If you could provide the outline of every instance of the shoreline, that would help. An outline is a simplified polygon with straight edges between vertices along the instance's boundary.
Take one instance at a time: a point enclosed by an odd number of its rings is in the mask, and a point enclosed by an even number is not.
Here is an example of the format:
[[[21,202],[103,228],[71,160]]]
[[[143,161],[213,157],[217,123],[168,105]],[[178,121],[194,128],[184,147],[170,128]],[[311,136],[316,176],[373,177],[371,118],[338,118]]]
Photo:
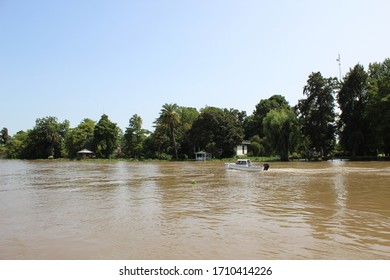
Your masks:
[[[325,157],[322,159],[293,158],[290,158],[289,161],[282,161],[277,157],[237,157],[217,159],[212,159],[205,161],[197,161],[194,159],[181,159],[177,160],[171,159],[142,159],[120,158],[110,158],[106,159],[102,158],[89,158],[81,159],[59,158],[37,159],[22,159],[4,158],[0,158],[0,160],[25,161],[38,161],[71,162],[75,161],[86,162],[233,162],[239,159],[249,159],[253,162],[316,162],[339,161],[366,162],[373,162],[390,161],[390,156],[358,156],[354,157],[346,156],[342,156],[340,157]]]

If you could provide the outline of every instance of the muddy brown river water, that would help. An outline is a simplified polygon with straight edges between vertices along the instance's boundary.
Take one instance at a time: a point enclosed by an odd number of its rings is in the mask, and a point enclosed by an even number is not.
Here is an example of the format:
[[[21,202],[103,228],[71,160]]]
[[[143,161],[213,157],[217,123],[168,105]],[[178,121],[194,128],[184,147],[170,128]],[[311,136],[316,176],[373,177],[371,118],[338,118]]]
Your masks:
[[[390,259],[390,162],[351,162],[341,161],[327,162],[271,163],[269,172],[253,173],[226,170],[223,162],[141,162],[19,161],[0,160],[0,259],[386,259]]]

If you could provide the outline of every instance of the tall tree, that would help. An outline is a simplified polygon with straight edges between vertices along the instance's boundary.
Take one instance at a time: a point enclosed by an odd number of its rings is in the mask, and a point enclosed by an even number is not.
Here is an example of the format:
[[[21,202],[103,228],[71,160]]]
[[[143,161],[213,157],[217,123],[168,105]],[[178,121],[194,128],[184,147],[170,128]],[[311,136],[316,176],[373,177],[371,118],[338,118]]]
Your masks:
[[[101,118],[94,128],[94,141],[95,153],[97,157],[108,158],[111,156],[117,147],[117,144],[119,136],[119,129],[116,123],[111,122],[106,114],[102,114]]]
[[[123,141],[123,151],[127,157],[140,159],[143,155],[143,146],[146,136],[147,131],[142,128],[142,118],[136,114],[134,114],[129,121],[129,126],[126,130],[124,134]]]
[[[155,158],[164,160],[168,159],[172,159],[172,155],[169,155],[168,152],[172,145],[170,144],[172,143],[169,136],[167,134],[167,130],[166,125],[157,124],[154,131],[145,139],[144,144],[144,153],[147,158]]]
[[[7,143],[6,147],[7,157],[9,158],[16,159],[29,158],[26,154],[26,148],[29,142],[28,133],[24,131],[20,131],[15,134],[15,135],[11,137]]]
[[[259,135],[262,139],[265,135],[263,128],[263,121],[266,116],[270,111],[274,109],[278,110],[285,109],[289,109],[290,107],[284,96],[280,95],[274,95],[267,99],[262,99],[256,106],[254,111],[252,115],[246,118],[243,123],[245,131],[245,136],[247,140],[256,135]]]
[[[8,129],[4,127],[1,131],[0,134],[0,145],[6,145],[10,138],[10,137],[8,133]]]
[[[235,148],[243,141],[243,130],[241,125],[235,114],[225,108],[225,110],[213,107],[207,107],[202,109],[200,114],[193,124],[190,133],[190,137],[192,140],[193,146],[200,148],[212,153],[214,157],[221,158],[234,156]]]
[[[289,152],[291,152],[294,147],[296,137],[297,133],[297,118],[294,112],[290,109],[282,109],[280,110],[272,110],[268,113],[264,119],[263,124],[265,133],[270,141],[273,148],[276,153],[280,155],[282,161],[289,161]]]
[[[368,133],[367,128],[367,123],[365,117],[367,101],[368,76],[363,66],[358,64],[346,74],[343,81],[339,92],[337,96],[337,100],[341,111],[339,122],[340,142],[342,148],[353,156],[366,154],[367,152],[366,138]]]
[[[337,85],[337,78],[324,78],[320,72],[310,74],[302,94],[306,95],[306,99],[299,100],[296,108],[299,115],[299,120],[303,136],[307,137],[310,143],[308,148],[313,149],[325,156],[328,155],[333,148],[335,140],[335,103],[334,92]]]
[[[369,65],[369,83],[367,111],[367,119],[370,133],[368,143],[371,149],[378,152],[383,152],[388,155],[390,154],[390,58],[386,58],[383,63],[373,63]]]
[[[35,126],[32,130],[28,131],[29,144],[26,147],[25,156],[28,158],[43,158],[54,157],[58,158],[63,156],[63,142],[66,135],[69,129],[69,121],[65,120],[63,123],[59,123],[56,117],[48,116],[50,117],[41,118],[37,119]]]
[[[180,122],[177,127],[177,139],[179,150],[178,148],[179,157],[186,158],[192,157],[194,152],[191,143],[191,139],[189,136],[189,132],[194,122],[198,118],[199,114],[196,108],[188,107],[184,107],[180,106],[178,111]]]
[[[172,145],[174,150],[174,154],[176,161],[178,158],[178,151],[176,139],[176,131],[175,131],[177,126],[180,122],[178,111],[179,108],[177,104],[169,104],[165,103],[162,107],[159,118],[157,119],[157,123],[159,124],[166,125],[169,131],[170,136],[172,143]]]

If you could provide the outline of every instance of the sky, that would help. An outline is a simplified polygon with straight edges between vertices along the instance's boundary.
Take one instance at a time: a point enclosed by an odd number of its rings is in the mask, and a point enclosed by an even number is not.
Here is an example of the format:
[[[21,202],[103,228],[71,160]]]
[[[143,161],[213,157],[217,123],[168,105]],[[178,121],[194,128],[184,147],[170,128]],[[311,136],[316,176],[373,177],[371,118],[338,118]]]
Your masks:
[[[55,116],[60,121],[69,120],[71,127],[76,127],[85,117],[98,121],[104,113],[124,131],[134,113],[142,117],[144,128],[153,130],[153,123],[158,117],[163,104],[170,103],[200,109],[206,106],[244,110],[250,116],[259,101],[281,93],[292,106],[304,97],[302,91],[310,74],[319,71],[325,77],[339,77],[338,53],[341,58],[341,71],[343,76],[359,62],[366,68],[373,62],[381,62],[390,57],[389,15],[390,1],[386,0],[332,0],[326,1],[248,0],[59,0],[0,0],[0,128],[7,127],[11,136],[19,131],[34,128],[36,118]]]

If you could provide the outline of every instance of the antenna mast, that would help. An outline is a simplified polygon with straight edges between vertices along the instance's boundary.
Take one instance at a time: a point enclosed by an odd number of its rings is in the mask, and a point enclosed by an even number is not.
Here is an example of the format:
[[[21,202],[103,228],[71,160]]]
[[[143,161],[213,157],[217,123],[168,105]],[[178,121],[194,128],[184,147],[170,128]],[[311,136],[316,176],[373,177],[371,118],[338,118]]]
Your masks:
[[[338,54],[338,58],[335,60],[338,61],[339,69],[339,79],[341,83],[341,61],[340,54]]]

